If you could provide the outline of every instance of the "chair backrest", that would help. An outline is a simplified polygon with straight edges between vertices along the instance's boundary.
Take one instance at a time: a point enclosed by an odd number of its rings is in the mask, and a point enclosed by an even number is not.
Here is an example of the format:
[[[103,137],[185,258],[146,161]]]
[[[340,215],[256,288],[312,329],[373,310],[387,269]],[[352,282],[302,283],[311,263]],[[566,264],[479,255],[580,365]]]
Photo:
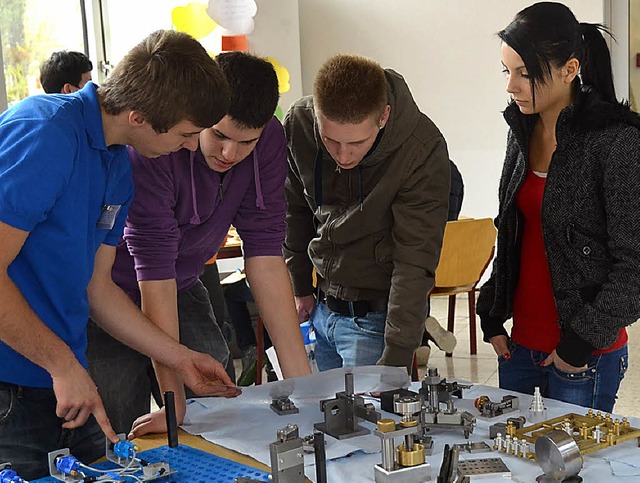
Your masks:
[[[435,288],[442,287],[473,287],[477,284],[493,255],[497,232],[492,219],[488,218],[481,219],[465,219],[447,222],[445,230],[441,254],[435,277]]]

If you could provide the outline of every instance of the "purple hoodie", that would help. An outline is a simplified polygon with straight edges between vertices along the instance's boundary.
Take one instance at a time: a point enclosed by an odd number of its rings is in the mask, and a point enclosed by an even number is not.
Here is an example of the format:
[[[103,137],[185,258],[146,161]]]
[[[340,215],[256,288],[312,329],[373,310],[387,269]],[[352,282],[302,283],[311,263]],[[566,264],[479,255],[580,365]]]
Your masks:
[[[286,201],[284,191],[284,183],[287,175],[286,140],[281,123],[274,117],[266,126],[255,148],[251,154],[223,175],[209,168],[200,150],[194,152],[184,149],[172,154],[153,159],[145,158],[129,147],[135,189],[134,196],[128,215],[123,239],[119,244],[112,273],[114,281],[128,293],[135,296],[139,293],[137,281],[176,279],[178,291],[192,287],[203,272],[205,263],[219,250],[232,223],[243,241],[243,251],[245,258],[257,256],[281,256],[285,232]]]

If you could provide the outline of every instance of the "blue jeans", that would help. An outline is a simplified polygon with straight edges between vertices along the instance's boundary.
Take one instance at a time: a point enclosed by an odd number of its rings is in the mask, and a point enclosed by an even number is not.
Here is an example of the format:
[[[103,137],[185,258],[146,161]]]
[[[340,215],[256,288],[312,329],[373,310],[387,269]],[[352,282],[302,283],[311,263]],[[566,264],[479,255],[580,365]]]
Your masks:
[[[367,365],[375,365],[381,356],[384,348],[384,334],[386,319],[386,312],[370,312],[364,317],[351,317],[331,312],[323,302],[318,302],[311,315],[310,320],[316,334],[316,343],[315,354],[318,367],[320,371],[324,371],[341,367],[351,367]]]
[[[14,470],[24,479],[31,480],[49,475],[48,466],[48,453],[60,449],[69,448],[71,454],[87,465],[105,455],[105,436],[92,415],[82,427],[71,430],[61,428],[64,421],[56,416],[56,398],[52,389],[31,388],[0,382],[0,462],[11,462]]]
[[[136,419],[150,411],[150,399],[152,393],[158,404],[162,406],[162,399],[151,361],[149,358],[121,343],[102,330],[91,320],[88,326],[88,344],[87,355],[90,374],[97,386],[108,416],[116,433],[128,433]],[[225,366],[229,357],[229,350],[220,328],[216,321],[207,290],[199,280],[193,287],[178,293],[178,309],[180,336],[180,342],[193,350],[209,354]],[[187,398],[195,395],[187,389]]]
[[[554,365],[541,367],[540,363],[548,357],[548,353],[530,350],[511,341],[510,360],[499,356],[499,388],[533,395],[535,387],[539,386],[542,396],[610,413],[613,409],[618,389],[628,367],[628,347],[626,346],[608,353],[591,356],[587,369],[576,373],[568,373],[558,370]]]

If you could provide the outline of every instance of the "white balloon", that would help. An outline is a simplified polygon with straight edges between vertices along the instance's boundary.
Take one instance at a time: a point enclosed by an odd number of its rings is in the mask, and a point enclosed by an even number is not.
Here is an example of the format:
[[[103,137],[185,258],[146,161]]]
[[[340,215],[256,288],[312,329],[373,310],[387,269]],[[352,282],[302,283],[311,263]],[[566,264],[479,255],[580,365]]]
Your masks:
[[[257,5],[255,0],[209,0],[207,11],[208,15],[219,25],[228,31],[230,35],[246,35],[251,33],[254,28],[254,23],[253,18],[257,12]]]

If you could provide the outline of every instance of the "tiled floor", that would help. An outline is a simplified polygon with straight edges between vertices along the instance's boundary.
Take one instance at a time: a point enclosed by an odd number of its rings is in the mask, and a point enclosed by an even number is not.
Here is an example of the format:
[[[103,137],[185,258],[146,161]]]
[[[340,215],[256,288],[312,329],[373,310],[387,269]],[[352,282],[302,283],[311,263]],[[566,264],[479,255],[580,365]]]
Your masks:
[[[466,296],[458,296],[454,329],[458,342],[451,358],[445,357],[445,353],[432,346],[429,365],[437,368],[442,377],[453,378],[458,378],[485,385],[497,386],[498,382],[496,357],[491,345],[483,342],[478,318],[477,322],[478,342],[478,354],[474,356],[469,356],[469,322]],[[629,360],[630,366],[622,383],[614,410],[617,414],[640,417],[640,409],[637,402],[640,398],[640,372],[638,372],[634,355],[640,353],[640,325],[634,324],[628,328],[629,334]],[[431,301],[431,314],[439,320],[442,325],[446,328],[448,297],[433,297]],[[424,368],[418,374],[423,377]],[[634,335],[638,332],[639,336]]]

